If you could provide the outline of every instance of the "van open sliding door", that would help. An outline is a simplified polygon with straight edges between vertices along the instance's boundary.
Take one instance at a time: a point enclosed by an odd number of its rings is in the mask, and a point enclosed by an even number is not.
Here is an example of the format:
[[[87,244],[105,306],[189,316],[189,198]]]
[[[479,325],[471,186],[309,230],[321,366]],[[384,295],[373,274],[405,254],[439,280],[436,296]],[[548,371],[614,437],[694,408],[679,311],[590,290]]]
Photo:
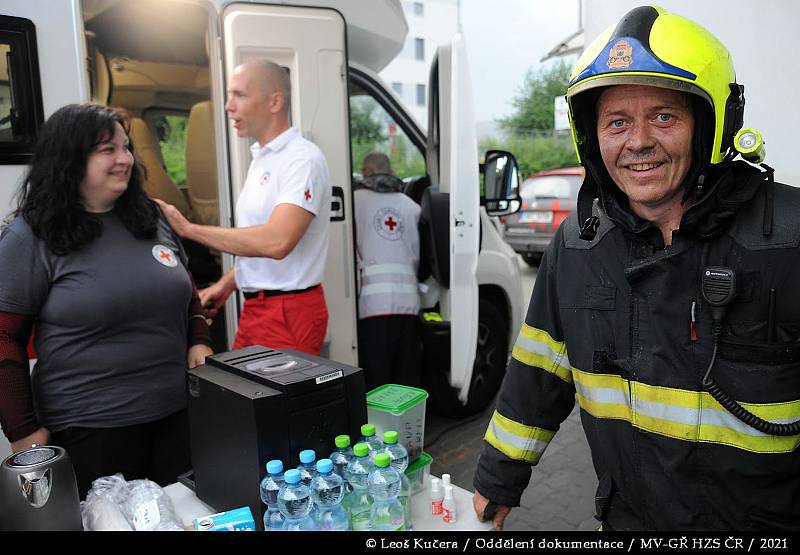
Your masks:
[[[335,10],[247,3],[237,3],[226,6],[223,16],[224,69],[227,78],[238,64],[256,58],[266,58],[288,69],[292,85],[291,108],[292,123],[304,136],[319,146],[327,159],[334,188],[331,216],[329,249],[323,286],[330,316],[323,356],[347,364],[355,364],[357,359],[355,267],[352,217],[346,58],[346,27],[341,14]],[[250,160],[249,141],[238,138],[234,128],[228,127],[232,196],[234,204],[244,183]]]

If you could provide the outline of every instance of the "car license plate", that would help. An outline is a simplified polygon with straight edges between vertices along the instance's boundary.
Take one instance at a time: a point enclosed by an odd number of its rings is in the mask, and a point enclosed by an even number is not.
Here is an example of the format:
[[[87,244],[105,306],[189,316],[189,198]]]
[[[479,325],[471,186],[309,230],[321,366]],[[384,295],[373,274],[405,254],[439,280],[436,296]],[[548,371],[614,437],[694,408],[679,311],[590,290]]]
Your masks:
[[[519,218],[519,223],[551,223],[553,220],[553,215],[552,211],[529,211],[520,213]]]

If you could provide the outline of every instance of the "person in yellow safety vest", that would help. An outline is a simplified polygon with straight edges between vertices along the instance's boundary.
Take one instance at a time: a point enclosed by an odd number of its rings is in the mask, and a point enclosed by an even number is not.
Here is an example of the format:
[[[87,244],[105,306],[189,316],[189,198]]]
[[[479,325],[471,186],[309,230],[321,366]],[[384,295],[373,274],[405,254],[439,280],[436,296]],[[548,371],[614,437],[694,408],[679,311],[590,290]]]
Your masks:
[[[421,207],[403,193],[403,181],[393,175],[389,158],[385,154],[374,152],[366,156],[362,164],[363,181],[354,193],[354,207],[359,275],[358,331],[359,345],[359,365],[364,369],[367,388],[371,389],[386,383],[394,383],[413,386],[419,386],[421,360],[417,321],[420,304],[417,276],[420,253],[418,226]]]
[[[757,132],[742,128],[745,99],[726,47],[698,24],[657,7],[645,6],[632,10],[587,47],[573,71],[566,93],[573,136],[585,173],[576,215],[564,221],[543,257],[526,318],[515,345],[475,473],[473,505],[478,516],[501,529],[511,507],[516,507],[536,465],[577,399],[598,482],[595,515],[604,530],[800,530],[800,307],[799,190],[774,181],[771,167],[732,160],[739,154],[749,162],[762,162]]]

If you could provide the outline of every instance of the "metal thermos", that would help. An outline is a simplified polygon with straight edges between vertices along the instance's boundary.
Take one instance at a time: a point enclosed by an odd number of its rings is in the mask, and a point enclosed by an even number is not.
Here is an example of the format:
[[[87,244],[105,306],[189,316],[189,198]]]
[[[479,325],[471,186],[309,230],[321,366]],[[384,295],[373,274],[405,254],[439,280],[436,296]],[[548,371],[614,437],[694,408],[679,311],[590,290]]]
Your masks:
[[[0,530],[21,530],[25,531],[44,530],[82,530],[80,502],[74,470],[69,457],[63,448],[56,446],[35,446],[7,457],[0,466]]]

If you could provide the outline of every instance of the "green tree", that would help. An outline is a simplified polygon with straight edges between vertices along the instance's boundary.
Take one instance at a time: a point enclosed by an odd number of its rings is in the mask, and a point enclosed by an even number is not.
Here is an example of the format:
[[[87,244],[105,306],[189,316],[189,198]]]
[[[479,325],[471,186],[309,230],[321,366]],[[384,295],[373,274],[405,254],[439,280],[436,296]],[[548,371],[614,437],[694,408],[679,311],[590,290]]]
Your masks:
[[[554,119],[554,98],[565,94],[570,74],[570,67],[562,60],[555,64],[535,72],[531,69],[527,72],[524,83],[512,101],[514,112],[510,117],[502,119],[500,123],[505,130],[517,134],[534,131],[545,131],[553,129]]]

